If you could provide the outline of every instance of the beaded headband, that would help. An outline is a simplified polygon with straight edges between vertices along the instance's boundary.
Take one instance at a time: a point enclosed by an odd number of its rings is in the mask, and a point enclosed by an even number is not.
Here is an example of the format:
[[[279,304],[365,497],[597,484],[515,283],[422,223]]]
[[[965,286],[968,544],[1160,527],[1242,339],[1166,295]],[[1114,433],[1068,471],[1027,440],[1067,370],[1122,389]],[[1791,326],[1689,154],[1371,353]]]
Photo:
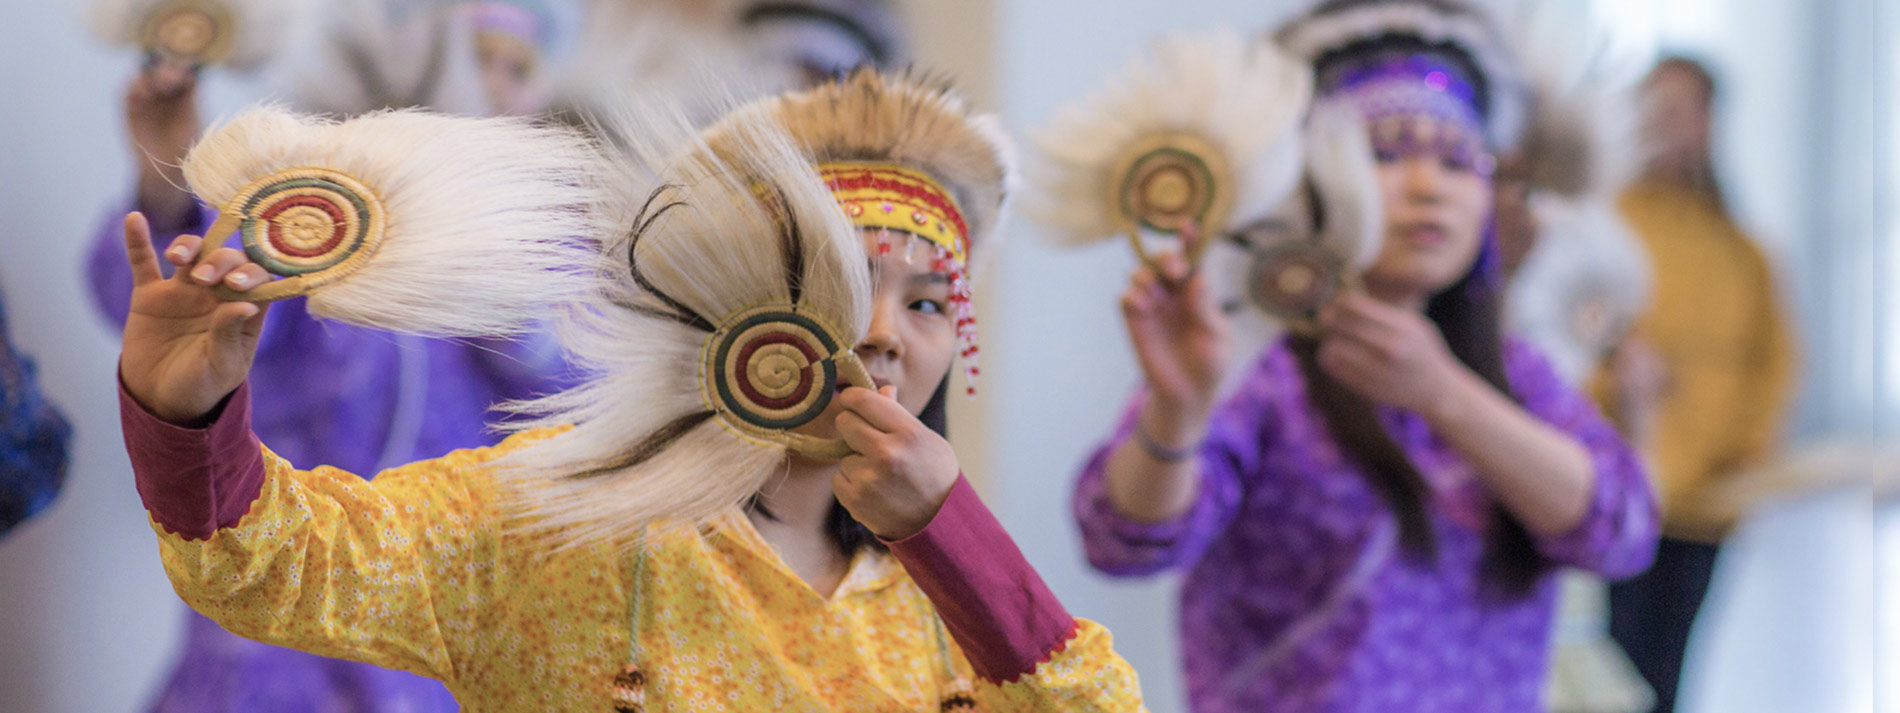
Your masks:
[[[921,172],[893,165],[863,162],[834,162],[819,165],[819,172],[852,223],[860,227],[903,231],[927,240],[950,254],[958,264],[966,264],[969,254],[969,227],[954,197],[935,180]]]

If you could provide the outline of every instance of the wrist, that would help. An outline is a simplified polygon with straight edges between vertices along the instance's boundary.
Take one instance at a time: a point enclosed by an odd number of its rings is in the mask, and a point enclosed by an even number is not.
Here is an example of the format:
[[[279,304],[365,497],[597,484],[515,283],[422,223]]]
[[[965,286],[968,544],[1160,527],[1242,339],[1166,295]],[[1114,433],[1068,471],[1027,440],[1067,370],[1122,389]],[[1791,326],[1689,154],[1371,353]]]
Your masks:
[[[1475,398],[1480,398],[1484,390],[1489,389],[1489,383],[1461,364],[1454,367],[1441,381],[1439,385],[1417,410],[1430,425],[1441,429],[1462,419]]]
[[[1204,439],[1207,423],[1211,415],[1211,408],[1199,405],[1174,403],[1151,397],[1138,412],[1135,427],[1138,435],[1151,450],[1157,449],[1168,451],[1191,449]]]

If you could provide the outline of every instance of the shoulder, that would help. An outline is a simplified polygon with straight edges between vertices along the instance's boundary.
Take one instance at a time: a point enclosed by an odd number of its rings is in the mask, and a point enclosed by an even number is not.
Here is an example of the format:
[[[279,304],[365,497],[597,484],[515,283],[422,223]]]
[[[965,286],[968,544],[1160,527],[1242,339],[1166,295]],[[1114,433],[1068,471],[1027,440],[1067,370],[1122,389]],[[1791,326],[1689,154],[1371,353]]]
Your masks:
[[[1501,352],[1506,378],[1511,385],[1514,397],[1528,406],[1551,397],[1569,388],[1556,370],[1548,354],[1542,349],[1523,337],[1508,333],[1502,340]]]

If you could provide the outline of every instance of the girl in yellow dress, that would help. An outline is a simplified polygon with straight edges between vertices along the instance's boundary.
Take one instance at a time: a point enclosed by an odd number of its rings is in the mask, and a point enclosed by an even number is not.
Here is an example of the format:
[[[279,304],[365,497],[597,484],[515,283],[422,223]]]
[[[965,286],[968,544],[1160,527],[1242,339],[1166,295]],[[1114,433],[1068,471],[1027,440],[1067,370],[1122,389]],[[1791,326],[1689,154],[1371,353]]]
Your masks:
[[[329,468],[300,469],[262,448],[247,426],[252,387],[245,379],[264,311],[250,302],[219,300],[213,286],[243,293],[271,280],[245,253],[182,237],[163,257],[186,268],[165,280],[138,216],[128,217],[127,255],[137,278],[120,370],[126,442],[169,576],[185,601],[233,631],[263,641],[438,677],[469,711],[821,710],[828,711],[1128,711],[1142,708],[1135,677],[1102,628],[1065,612],[964,479],[940,426],[951,364],[961,354],[975,377],[968,262],[1000,213],[1010,154],[991,118],[974,116],[952,93],[913,78],[862,71],[834,83],[742,107],[697,137],[684,137],[640,190],[625,190],[625,234],[608,240],[590,279],[593,298],[569,326],[567,346],[593,379],[575,390],[520,407],[539,417],[503,444],[400,467],[368,480]]]

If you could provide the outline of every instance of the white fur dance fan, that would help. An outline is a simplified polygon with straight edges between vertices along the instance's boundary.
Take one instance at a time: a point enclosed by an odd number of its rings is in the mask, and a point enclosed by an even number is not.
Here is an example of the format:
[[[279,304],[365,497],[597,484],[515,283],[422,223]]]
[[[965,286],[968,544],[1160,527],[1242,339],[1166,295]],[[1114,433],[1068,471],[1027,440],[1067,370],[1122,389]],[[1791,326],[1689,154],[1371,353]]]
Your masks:
[[[532,417],[511,428],[568,427],[509,456],[497,470],[513,490],[523,529],[572,545],[637,538],[649,523],[698,523],[737,505],[784,471],[788,452],[835,459],[850,453],[841,441],[817,439],[794,429],[829,427],[821,418],[841,385],[871,385],[853,351],[869,324],[870,277],[864,245],[803,149],[778,125],[774,99],[738,110],[697,136],[683,108],[659,102],[640,102],[618,121],[632,155],[616,194],[627,197],[622,228],[601,255],[588,304],[574,312],[561,332],[572,362],[589,373],[589,381],[569,391],[511,407]]]
[[[1220,258],[1205,265],[1212,287],[1229,308],[1248,302],[1280,325],[1310,333],[1318,311],[1336,295],[1359,284],[1359,275],[1375,261],[1383,245],[1383,209],[1375,160],[1364,123],[1350,107],[1322,102],[1308,119],[1302,142],[1305,157],[1301,188],[1268,215],[1234,227],[1212,248]]]
[[[1536,206],[1542,228],[1538,240],[1509,286],[1508,325],[1547,353],[1558,373],[1572,384],[1582,384],[1611,349],[1625,336],[1647,306],[1651,290],[1651,272],[1646,253],[1608,203],[1596,202],[1575,205],[1546,201]]]
[[[1311,69],[1268,43],[1251,40],[1231,31],[1167,37],[1090,98],[1065,108],[1034,138],[1027,173],[1024,213],[1050,227],[1057,242],[1074,245],[1127,236],[1143,256],[1140,234],[1175,235],[1192,222],[1211,238],[1270,213],[1295,187],[1300,164],[1299,122],[1312,93]]]
[[[518,331],[585,288],[570,276],[586,264],[587,243],[604,232],[603,194],[595,181],[601,156],[590,142],[573,131],[535,126],[521,120],[454,118],[412,110],[377,113],[341,123],[261,107],[213,128],[189,153],[182,168],[193,192],[222,211],[206,240],[220,244],[235,232],[252,260],[280,278],[243,294],[225,291],[226,298],[267,301],[308,294],[311,314],[394,331],[443,336],[508,334]]]
[[[271,57],[292,33],[293,27],[310,19],[312,4],[307,0],[92,0],[88,15],[91,28],[101,40],[111,44],[137,47],[147,52],[192,65],[221,65],[243,70],[251,69]]]

